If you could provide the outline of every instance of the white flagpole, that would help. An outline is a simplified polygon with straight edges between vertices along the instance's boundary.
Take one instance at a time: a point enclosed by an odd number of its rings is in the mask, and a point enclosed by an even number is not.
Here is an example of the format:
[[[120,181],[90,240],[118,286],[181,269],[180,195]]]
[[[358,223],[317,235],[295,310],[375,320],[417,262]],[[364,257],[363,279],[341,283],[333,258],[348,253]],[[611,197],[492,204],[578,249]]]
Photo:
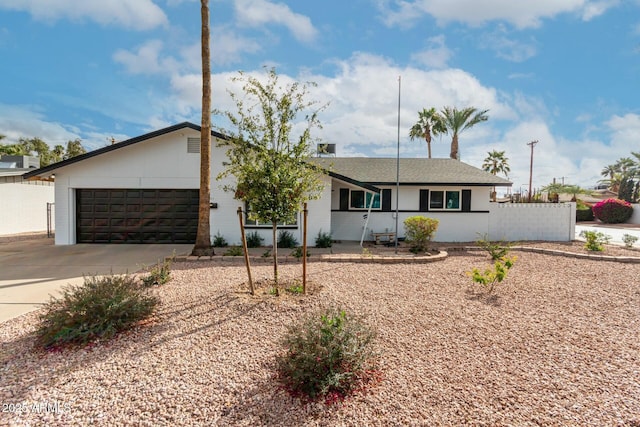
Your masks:
[[[400,166],[399,162],[400,158],[400,118],[401,84],[401,75],[398,78],[398,115],[397,138],[397,150],[396,181],[396,207],[395,230],[395,253],[398,254],[398,225],[399,203],[399,176]]]

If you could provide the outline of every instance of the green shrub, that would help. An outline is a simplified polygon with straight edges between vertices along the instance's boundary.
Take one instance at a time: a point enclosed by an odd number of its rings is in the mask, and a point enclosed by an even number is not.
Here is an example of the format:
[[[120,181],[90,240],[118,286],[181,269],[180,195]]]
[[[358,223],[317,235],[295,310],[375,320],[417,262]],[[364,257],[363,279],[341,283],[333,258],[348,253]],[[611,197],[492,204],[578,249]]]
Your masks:
[[[219,231],[218,232],[214,237],[213,244],[214,247],[224,247],[228,246],[228,243],[225,238],[221,235]]]
[[[374,331],[364,324],[361,318],[349,315],[344,310],[328,309],[308,317],[290,327],[282,342],[287,353],[277,358],[278,369],[281,380],[291,392],[304,394],[312,399],[338,394],[341,398],[348,395],[369,379],[369,375],[373,372],[375,356],[373,346],[375,335]]]
[[[593,211],[591,206],[582,202],[578,201],[576,207],[576,221],[580,222],[581,221],[592,221],[594,218]]]
[[[492,293],[496,284],[502,282],[506,277],[508,272],[512,267],[516,261],[516,257],[506,257],[501,259],[496,260],[492,268],[488,268],[482,273],[478,268],[474,268],[469,274],[474,282],[484,287],[490,295]]]
[[[510,243],[503,240],[493,242],[489,240],[486,234],[484,234],[476,241],[477,245],[481,248],[485,250],[489,254],[493,261],[499,260],[505,257],[509,252],[511,247]]]
[[[250,248],[256,248],[262,246],[264,239],[257,231],[253,231],[255,232],[249,233],[246,237],[247,247]]]
[[[47,348],[71,343],[84,344],[99,338],[107,339],[151,315],[159,301],[157,297],[150,295],[148,290],[137,284],[133,277],[126,275],[85,278],[83,285],[69,285],[63,288],[61,296],[46,303],[40,316],[40,323],[36,333],[40,344]]]
[[[428,251],[430,243],[431,242],[438,227],[439,222],[437,219],[429,218],[422,216],[412,216],[404,220],[405,236],[405,241],[409,243],[412,249],[417,252]]]
[[[165,259],[162,263],[158,262],[149,272],[149,274],[141,279],[144,286],[148,287],[156,285],[162,285],[169,282],[171,273],[170,271],[171,265],[171,260]]]
[[[293,234],[288,231],[284,230],[279,233],[278,237],[277,246],[279,248],[288,248],[292,249],[299,245]]]
[[[301,259],[303,256],[303,248],[301,247],[297,247],[291,252],[291,256],[296,257],[294,258]],[[310,255],[310,253],[307,249],[306,257],[307,255],[307,259]]]
[[[602,245],[609,243],[611,237],[601,232],[583,230],[580,234],[581,237],[585,238],[586,241],[585,248],[590,251],[598,251],[600,252],[604,250],[604,246]]]
[[[303,287],[304,286],[300,283],[295,283],[286,288],[286,291],[292,294],[302,294],[304,290]]]
[[[592,207],[595,218],[605,223],[623,223],[629,219],[633,212],[633,208],[631,204],[623,200],[615,199],[610,198],[597,203]]]
[[[244,253],[242,248],[238,246],[232,246],[223,253],[223,256],[242,256]]]
[[[638,237],[633,235],[628,234],[624,234],[622,238],[623,241],[625,245],[625,247],[630,248],[632,248],[637,240],[638,240]]]
[[[320,230],[315,240],[315,246],[318,248],[328,248],[332,247],[332,243],[333,243],[331,234],[329,233],[323,232]]]

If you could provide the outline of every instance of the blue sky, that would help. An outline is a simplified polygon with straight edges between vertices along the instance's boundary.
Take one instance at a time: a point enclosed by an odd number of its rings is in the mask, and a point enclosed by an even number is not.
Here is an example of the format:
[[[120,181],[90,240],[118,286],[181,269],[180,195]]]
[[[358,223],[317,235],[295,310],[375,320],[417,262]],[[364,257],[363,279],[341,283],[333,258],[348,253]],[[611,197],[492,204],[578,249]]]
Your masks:
[[[337,143],[338,156],[396,156],[398,79],[401,75],[401,157],[427,156],[425,142],[408,140],[408,132],[421,108],[452,106],[489,109],[489,120],[460,135],[461,160],[478,167],[490,150],[506,150],[515,191],[528,185],[530,150],[526,143],[538,139],[534,154],[534,187],[543,186],[555,178],[584,186],[595,185],[604,166],[640,150],[640,110],[638,100],[640,77],[640,0],[538,0],[530,3],[507,0],[375,0],[325,1],[211,0],[213,108],[234,109],[226,90],[239,91],[229,80],[240,70],[260,76],[264,66],[274,66],[284,81],[313,81],[317,83],[309,98],[330,103],[321,116],[324,127],[317,135],[329,143]],[[89,150],[105,146],[111,137],[122,140],[186,120],[200,122],[200,1],[187,0],[0,0],[0,132],[10,142],[22,137],[39,137],[54,145],[79,137]],[[450,138],[445,136],[433,142],[433,157],[448,157]]]

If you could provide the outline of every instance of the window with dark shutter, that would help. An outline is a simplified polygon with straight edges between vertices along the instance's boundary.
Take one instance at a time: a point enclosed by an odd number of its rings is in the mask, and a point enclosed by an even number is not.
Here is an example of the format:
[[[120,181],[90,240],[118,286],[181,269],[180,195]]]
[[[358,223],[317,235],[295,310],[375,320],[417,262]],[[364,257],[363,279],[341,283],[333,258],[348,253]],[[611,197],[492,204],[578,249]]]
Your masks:
[[[429,196],[429,190],[425,189],[421,189],[420,191],[419,198],[419,209],[420,211],[425,212],[429,210],[428,208]]]
[[[382,211],[386,211],[387,212],[391,211],[391,189],[383,189],[382,192]]]
[[[470,212],[471,210],[471,190],[462,190],[462,209],[460,209],[464,212]]]
[[[339,209],[342,211],[346,211],[349,210],[349,189],[344,188],[340,188],[340,205]]]

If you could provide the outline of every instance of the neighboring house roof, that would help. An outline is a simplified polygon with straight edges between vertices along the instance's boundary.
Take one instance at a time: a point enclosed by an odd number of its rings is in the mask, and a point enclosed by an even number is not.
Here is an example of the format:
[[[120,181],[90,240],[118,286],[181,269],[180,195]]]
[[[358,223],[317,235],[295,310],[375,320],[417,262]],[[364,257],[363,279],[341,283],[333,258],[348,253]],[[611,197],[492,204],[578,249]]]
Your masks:
[[[50,175],[55,170],[84,160],[90,158],[138,143],[179,130],[185,128],[189,128],[200,132],[202,127],[189,122],[185,122],[152,132],[120,142],[65,160],[34,170],[24,175],[25,179],[46,175]],[[221,139],[227,139],[226,135],[213,131],[211,136]]]
[[[399,165],[399,182],[403,185],[457,185],[480,186],[511,186],[512,182],[457,160],[451,159],[401,158]],[[365,158],[347,157],[339,158],[323,157],[321,158],[313,158],[312,162],[330,171],[332,175],[338,175],[349,178],[358,182],[374,185],[389,185],[396,184],[397,178],[397,158]]]

